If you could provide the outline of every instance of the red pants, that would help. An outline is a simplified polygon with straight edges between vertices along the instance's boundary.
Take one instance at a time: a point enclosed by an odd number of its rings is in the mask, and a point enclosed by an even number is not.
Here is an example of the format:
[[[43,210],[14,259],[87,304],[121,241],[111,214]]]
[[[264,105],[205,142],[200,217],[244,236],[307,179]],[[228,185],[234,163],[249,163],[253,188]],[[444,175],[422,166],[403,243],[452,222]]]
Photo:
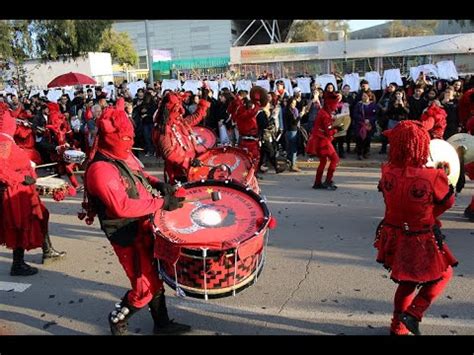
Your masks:
[[[153,240],[151,235],[141,233],[136,238],[132,246],[126,247],[122,247],[112,243],[113,248],[131,283],[132,289],[128,294],[128,300],[131,305],[138,308],[146,306],[157,292],[163,289],[163,282],[159,278],[158,272],[154,262],[153,251]]]
[[[399,324],[398,319],[398,315],[403,312],[411,315],[420,321],[421,321],[424,314],[429,307],[434,301],[444,290],[452,277],[453,271],[451,267],[449,267],[443,274],[441,279],[436,282],[422,286],[418,293],[415,295],[416,288],[417,284],[410,282],[401,282],[396,291],[394,299],[394,320],[392,320],[392,331],[398,334],[405,334],[408,332],[404,326]]]
[[[335,150],[333,148],[329,155],[325,155],[321,157],[320,158],[320,163],[317,169],[315,181],[315,184],[321,184],[324,171],[328,158],[330,162],[327,173],[326,180],[328,183],[332,182],[333,176],[337,166],[339,162],[339,158]]]
[[[259,142],[255,140],[247,140],[241,139],[239,142],[239,147],[247,150],[252,156],[252,160],[255,171],[256,170],[258,169],[258,165],[260,160],[260,149]]]

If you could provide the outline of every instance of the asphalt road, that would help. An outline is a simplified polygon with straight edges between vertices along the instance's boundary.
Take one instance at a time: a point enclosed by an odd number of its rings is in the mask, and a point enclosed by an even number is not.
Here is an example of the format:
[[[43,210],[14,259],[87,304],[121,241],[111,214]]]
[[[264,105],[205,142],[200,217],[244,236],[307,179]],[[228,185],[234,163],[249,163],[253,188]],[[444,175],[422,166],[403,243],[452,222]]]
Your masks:
[[[383,214],[383,198],[376,188],[380,172],[379,167],[360,167],[344,164],[337,170],[335,180],[339,188],[335,191],[311,190],[315,170],[307,168],[301,173],[265,174],[260,184],[272,212],[278,218],[278,227],[271,232],[264,269],[256,284],[233,297],[207,301],[177,297],[167,286],[168,306],[171,318],[193,325],[193,334],[273,334],[309,334],[388,335],[393,295],[396,287],[383,267],[375,262],[376,251],[372,246],[375,229]],[[76,213],[80,210],[81,195],[58,203],[45,199],[51,214],[50,228],[54,247],[69,252],[65,260],[45,265],[40,264],[41,254],[39,249],[27,253],[26,260],[41,269],[37,275],[22,278],[9,276],[11,261],[11,250],[0,248],[0,284],[4,286],[0,294],[0,334],[43,335],[104,335],[109,334],[107,316],[128,287],[128,281],[110,245],[98,226],[98,221],[91,227],[76,218]],[[474,233],[472,224],[461,216],[474,191],[474,185],[469,181],[453,208],[442,217],[448,244],[460,262],[446,291],[431,308],[421,324],[421,329],[424,334],[463,335],[474,335],[474,310],[472,298],[474,287]],[[143,310],[130,320],[131,334],[142,335],[151,333],[152,321],[148,311]],[[154,173],[161,175],[156,166]]]

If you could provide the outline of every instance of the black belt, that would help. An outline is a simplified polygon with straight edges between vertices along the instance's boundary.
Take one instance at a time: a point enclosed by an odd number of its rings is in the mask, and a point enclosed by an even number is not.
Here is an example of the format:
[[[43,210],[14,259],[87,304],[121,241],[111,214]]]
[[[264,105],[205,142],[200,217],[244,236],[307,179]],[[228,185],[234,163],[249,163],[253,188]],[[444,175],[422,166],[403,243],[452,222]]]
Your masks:
[[[388,226],[393,228],[402,230],[406,235],[418,235],[428,233],[432,233],[433,231],[433,227],[435,226],[431,226],[427,225],[428,229],[414,230],[410,230],[410,228],[408,224],[406,222],[403,226],[393,225],[389,223],[383,222],[383,225]]]

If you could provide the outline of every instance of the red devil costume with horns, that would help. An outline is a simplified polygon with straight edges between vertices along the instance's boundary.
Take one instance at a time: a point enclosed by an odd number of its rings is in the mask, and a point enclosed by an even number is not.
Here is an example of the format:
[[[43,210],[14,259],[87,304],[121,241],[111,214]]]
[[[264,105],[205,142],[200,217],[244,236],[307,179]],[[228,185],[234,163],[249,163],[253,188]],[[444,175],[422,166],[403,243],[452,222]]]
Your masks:
[[[132,287],[109,315],[109,322],[112,335],[123,335],[127,333],[127,321],[137,311],[148,305],[154,321],[156,333],[174,333],[186,331],[191,327],[170,321],[166,307],[163,284],[159,277],[153,256],[153,238],[150,220],[154,213],[162,209],[171,210],[182,207],[181,199],[174,196],[174,190],[170,185],[159,182],[157,178],[151,176],[143,171],[141,163],[131,152],[134,141],[134,128],[123,108],[123,99],[119,99],[116,108],[106,108],[97,122],[98,134],[91,155],[91,160],[86,170],[85,186],[88,202],[84,201],[84,206],[88,211],[87,223],[92,224],[94,214],[98,214],[102,229],[110,241],[120,262],[123,267]],[[81,213],[79,218],[84,218],[86,213]],[[162,193],[164,197],[160,197],[156,189]]]
[[[43,246],[43,263],[48,259],[54,259],[64,256],[65,252],[58,252],[52,248],[48,232],[48,226],[49,212],[41,201],[35,187],[36,175],[27,153],[15,144],[13,137],[16,128],[16,124],[6,104],[0,103],[0,243],[13,250],[13,262],[11,270],[11,276],[29,276],[37,273],[38,269],[30,266],[24,262],[24,251]]]
[[[157,116],[157,125],[154,131],[154,140],[158,150],[165,161],[165,165],[164,170],[170,184],[174,184],[179,180],[186,181],[187,172],[200,149],[197,142],[192,135],[192,127],[196,125],[206,116],[207,110],[211,103],[206,100],[200,99],[196,110],[193,114],[183,117],[185,111],[182,103],[185,96],[170,91],[164,98]],[[203,97],[207,97],[207,92],[203,89]]]
[[[378,249],[377,261],[391,271],[391,278],[399,284],[394,299],[394,311],[391,326],[391,333],[397,335],[405,335],[410,332],[419,336],[419,323],[432,302],[442,293],[452,276],[452,267],[458,264],[444,241],[444,237],[440,231],[441,223],[437,218],[454,204],[454,188],[449,185],[447,175],[443,169],[428,168],[424,165],[428,161],[430,136],[418,121],[403,121],[394,128],[383,133],[388,136],[390,144],[389,161],[382,166],[382,175],[378,188],[383,194],[386,206],[385,215],[377,230],[374,246]],[[415,292],[418,286],[420,291]]]
[[[333,119],[332,114],[336,111],[338,103],[338,99],[329,99],[324,101],[324,106],[318,113],[311,135],[306,148],[307,153],[318,156],[320,160],[316,173],[315,181],[313,187],[315,189],[325,189],[334,190],[338,187],[333,182],[333,176],[339,162],[339,158],[333,145],[332,142],[334,135],[343,127],[333,127]],[[322,184],[322,178],[326,164],[328,160],[330,161],[325,182]]]

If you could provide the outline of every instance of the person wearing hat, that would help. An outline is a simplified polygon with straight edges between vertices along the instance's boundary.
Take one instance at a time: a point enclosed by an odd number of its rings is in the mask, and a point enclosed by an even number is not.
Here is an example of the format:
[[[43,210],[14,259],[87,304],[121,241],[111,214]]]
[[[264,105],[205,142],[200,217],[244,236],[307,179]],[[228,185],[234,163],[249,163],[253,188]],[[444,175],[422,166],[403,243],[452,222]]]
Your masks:
[[[85,174],[85,195],[83,205],[87,212],[86,224],[92,224],[94,217],[98,215],[101,227],[109,240],[131,284],[131,290],[127,291],[120,302],[115,305],[115,310],[109,314],[108,321],[112,335],[126,335],[128,330],[128,320],[140,310],[148,305],[154,324],[154,334],[172,334],[181,333],[191,330],[188,325],[176,323],[169,319],[164,292],[163,282],[159,277],[154,258],[154,243],[150,218],[157,212],[164,210],[170,211],[180,208],[184,199],[175,196],[175,191],[170,185],[163,183],[143,170],[141,162],[133,155],[131,150],[134,143],[134,128],[125,111],[124,98],[119,98],[116,107],[106,108],[97,122],[97,136]],[[81,219],[86,218],[86,213],[82,212],[77,216]]]
[[[377,229],[374,246],[378,251],[376,260],[391,272],[390,278],[398,284],[394,299],[394,308],[390,331],[392,335],[407,335],[411,333],[420,336],[419,324],[427,310],[434,301],[445,289],[452,276],[452,267],[458,264],[445,242],[445,238],[440,229],[441,223],[438,218],[448,209],[453,206],[455,199],[453,186],[449,184],[445,169],[445,164],[440,164],[440,168],[430,168],[426,167],[430,151],[430,135],[420,122],[405,119],[394,128],[383,132],[388,136],[390,147],[388,161],[382,165],[382,175],[378,187],[383,195],[385,203],[385,214]]]
[[[29,276],[37,273],[38,269],[25,263],[24,258],[24,251],[43,247],[43,263],[50,260],[56,260],[64,256],[66,252],[58,252],[52,246],[48,231],[49,212],[41,200],[35,186],[36,174],[27,153],[16,144],[13,138],[16,128],[16,124],[6,103],[0,103],[0,245],[4,245],[8,248],[13,249],[13,261],[10,273],[11,276]]]

